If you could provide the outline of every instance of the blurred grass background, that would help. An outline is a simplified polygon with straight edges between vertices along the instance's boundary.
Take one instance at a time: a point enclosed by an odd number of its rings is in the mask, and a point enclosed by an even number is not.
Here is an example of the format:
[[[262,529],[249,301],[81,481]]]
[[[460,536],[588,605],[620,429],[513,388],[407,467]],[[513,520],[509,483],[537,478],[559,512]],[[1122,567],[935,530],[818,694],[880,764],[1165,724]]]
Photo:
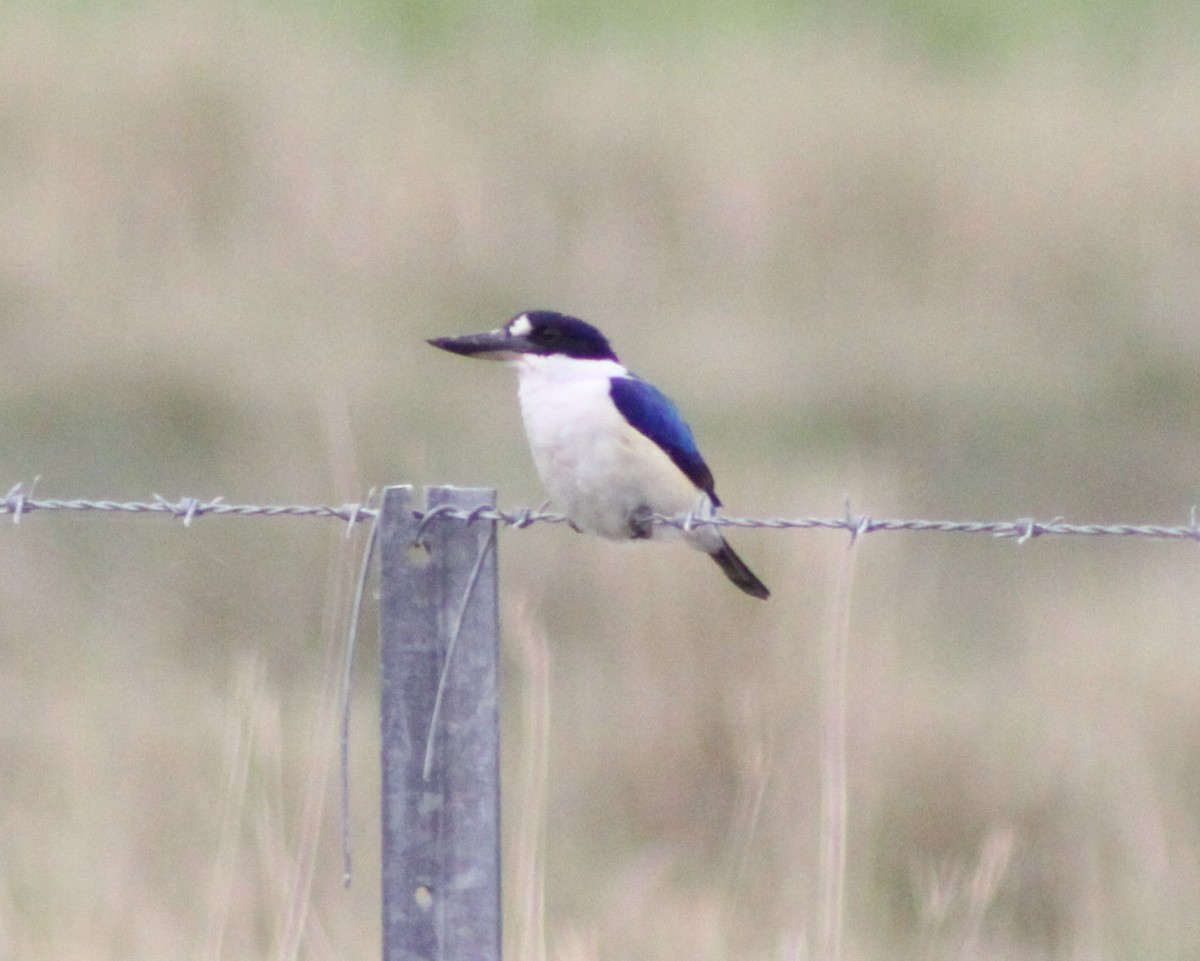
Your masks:
[[[1196,9],[1187,3],[1085,2],[632,3],[605,4],[7,4],[0,18],[0,485],[41,477],[39,496],[223,496],[232,502],[349,502],[382,483],[497,485],[502,505],[540,504],[507,372],[435,354],[423,338],[492,327],[527,306],[559,307],[597,322],[633,367],[668,389],[693,423],[732,514],[841,514],[845,498],[872,515],[1184,522],[1200,479],[1200,67]],[[353,745],[356,883],[340,890],[329,691],[356,551],[338,524],[36,515],[0,529],[0,959],[370,957],[379,954],[374,649],[359,652]],[[858,545],[849,620],[847,958],[1193,958],[1200,949],[1200,656],[1195,549],[1187,545],[1083,540],[1015,543],[930,535],[874,535]],[[507,674],[508,851],[513,861],[531,845],[525,814],[545,833],[545,951],[559,959],[805,958],[818,938],[819,673],[845,537],[813,532],[739,532],[736,545],[776,593],[764,606],[745,600],[701,557],[664,549],[622,550],[549,527],[501,535]],[[527,739],[539,656],[549,657],[548,794],[531,796],[523,765],[544,747]],[[521,934],[529,878],[511,897],[510,937]]]

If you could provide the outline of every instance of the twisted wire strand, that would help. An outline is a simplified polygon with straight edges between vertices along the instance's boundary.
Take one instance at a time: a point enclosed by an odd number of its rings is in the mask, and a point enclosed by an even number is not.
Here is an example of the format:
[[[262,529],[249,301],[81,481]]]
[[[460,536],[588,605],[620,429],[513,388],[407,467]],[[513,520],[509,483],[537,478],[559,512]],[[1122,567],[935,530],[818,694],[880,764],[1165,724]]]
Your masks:
[[[1095,536],[1200,541],[1195,507],[1186,525],[1137,524],[1072,524],[1058,517],[1044,522],[1029,517],[1006,521],[964,521],[925,519],[888,519],[854,514],[848,509],[843,517],[766,518],[674,516],[654,515],[653,522],[686,530],[704,526],[775,530],[796,529],[823,529],[847,531],[852,537],[883,531],[897,531],[980,534],[1013,539],[1020,543],[1042,536]],[[326,517],[346,522],[348,532],[357,523],[374,520],[380,510],[366,502],[336,506],[291,504],[275,505],[230,504],[218,497],[207,500],[186,496],[174,501],[157,495],[149,501],[36,498],[17,483],[0,502],[0,515],[11,515],[15,524],[29,514],[50,511],[97,512],[119,514],[162,514],[182,520],[185,526],[203,516],[264,517]],[[564,514],[526,507],[503,510],[483,507],[468,511],[443,505],[427,511],[413,510],[413,514],[424,526],[439,516],[468,522],[489,521],[520,529],[539,523],[562,524],[568,520]]]

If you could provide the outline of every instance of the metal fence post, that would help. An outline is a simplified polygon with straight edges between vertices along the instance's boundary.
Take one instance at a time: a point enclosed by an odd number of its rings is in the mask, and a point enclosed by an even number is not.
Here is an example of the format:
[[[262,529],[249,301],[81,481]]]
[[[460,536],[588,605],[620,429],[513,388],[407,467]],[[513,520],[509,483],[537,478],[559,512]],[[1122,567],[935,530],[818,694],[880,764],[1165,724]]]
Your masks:
[[[434,516],[422,524],[416,517],[412,487],[392,487],[385,491],[379,528],[381,661],[383,961],[500,961],[500,896],[498,674],[498,604],[495,523]],[[426,489],[427,510],[446,504],[464,510],[495,505],[495,490],[440,487]]]

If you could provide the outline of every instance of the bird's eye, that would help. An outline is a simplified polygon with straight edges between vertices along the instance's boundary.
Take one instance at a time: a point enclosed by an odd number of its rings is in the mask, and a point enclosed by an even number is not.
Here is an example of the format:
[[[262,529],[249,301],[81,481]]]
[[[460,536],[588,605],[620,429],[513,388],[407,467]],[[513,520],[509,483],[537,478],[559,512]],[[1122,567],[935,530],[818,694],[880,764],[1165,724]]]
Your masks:
[[[552,343],[561,339],[562,333],[558,328],[552,327],[543,327],[538,330],[537,335],[538,339],[544,343]]]

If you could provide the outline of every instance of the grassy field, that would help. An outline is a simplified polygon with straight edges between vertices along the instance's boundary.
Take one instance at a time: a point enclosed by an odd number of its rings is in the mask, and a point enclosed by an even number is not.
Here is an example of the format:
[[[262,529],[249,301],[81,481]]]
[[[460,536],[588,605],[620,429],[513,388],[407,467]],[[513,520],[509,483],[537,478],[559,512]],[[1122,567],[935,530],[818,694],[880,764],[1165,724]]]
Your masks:
[[[1200,488],[1200,63],[1186,8],[1056,4],[1043,24],[970,6],[856,5],[854,15],[753,3],[735,18],[700,5],[693,24],[619,5],[604,24],[546,5],[519,14],[359,3],[340,15],[252,6],[8,7],[0,29],[0,488],[38,476],[41,497],[223,496],[232,503],[351,502],[384,483],[493,485],[506,507],[541,503],[507,371],[433,352],[424,338],[494,327],[523,307],[558,307],[596,321],[630,365],[668,390],[693,424],[732,515],[840,515],[846,506],[878,516],[1185,523]],[[620,548],[541,525],[502,533],[509,957],[527,959],[1058,959],[1195,958],[1200,951],[1200,562],[1194,545],[1111,539],[1012,541],[924,534],[873,534],[857,543],[823,532],[740,532],[735,545],[775,592],[764,605],[738,595],[706,558],[663,548]],[[369,958],[379,955],[375,645],[359,650],[352,745],[355,884],[340,888],[333,693],[358,545],[334,522],[41,515],[0,525],[0,959]],[[846,819],[839,829],[820,799],[845,761]],[[831,842],[845,842],[843,912],[831,898]],[[839,704],[845,712],[844,755],[828,738]]]

